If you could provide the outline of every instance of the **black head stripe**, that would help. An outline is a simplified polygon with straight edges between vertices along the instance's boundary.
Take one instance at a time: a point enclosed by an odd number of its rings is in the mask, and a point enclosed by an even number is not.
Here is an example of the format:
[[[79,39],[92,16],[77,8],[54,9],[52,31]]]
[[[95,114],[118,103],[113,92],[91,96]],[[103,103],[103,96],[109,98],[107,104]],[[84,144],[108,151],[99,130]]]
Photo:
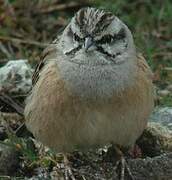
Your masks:
[[[98,10],[94,8],[81,8],[83,9],[79,10],[75,17],[76,26],[77,25],[78,25],[80,29],[81,32],[86,33],[91,33],[95,34],[98,33],[109,26],[115,17],[112,13],[108,12],[104,12],[103,10]]]
[[[99,21],[97,23],[95,27],[95,33],[98,31],[103,31],[103,29],[107,28],[111,23],[112,22],[114,18],[113,14],[109,13],[104,13],[101,17]]]
[[[123,28],[121,29],[120,30],[116,36],[115,35],[116,40],[118,40],[122,39],[126,37],[125,29]]]
[[[84,24],[84,20],[85,12],[86,8],[82,8],[77,14],[76,19],[77,24],[80,26],[82,26]]]
[[[119,53],[117,54],[111,54],[107,52],[107,51],[102,48],[104,47],[98,46],[97,47],[97,51],[101,52],[103,54],[108,56],[112,58],[114,58],[118,55],[121,55]]]
[[[124,28],[122,28],[117,34],[111,35],[104,35],[101,39],[96,41],[98,44],[113,43],[116,41],[118,41],[123,39],[127,36],[126,35]]]

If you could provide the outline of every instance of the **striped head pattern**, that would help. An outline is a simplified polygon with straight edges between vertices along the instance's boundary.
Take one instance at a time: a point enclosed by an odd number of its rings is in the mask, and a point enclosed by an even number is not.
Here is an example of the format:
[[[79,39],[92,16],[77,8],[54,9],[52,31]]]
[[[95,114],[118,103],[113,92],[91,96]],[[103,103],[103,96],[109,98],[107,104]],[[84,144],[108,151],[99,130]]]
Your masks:
[[[74,62],[81,63],[85,63],[83,64],[90,63],[95,65],[104,64],[109,64],[111,63],[116,64],[120,64],[126,61],[130,56],[135,57],[135,47],[133,42],[133,38],[130,31],[126,25],[122,21],[112,14],[112,13],[97,9],[88,7],[89,8],[84,8],[78,11],[69,24],[65,29],[60,39],[60,45],[64,55]]]

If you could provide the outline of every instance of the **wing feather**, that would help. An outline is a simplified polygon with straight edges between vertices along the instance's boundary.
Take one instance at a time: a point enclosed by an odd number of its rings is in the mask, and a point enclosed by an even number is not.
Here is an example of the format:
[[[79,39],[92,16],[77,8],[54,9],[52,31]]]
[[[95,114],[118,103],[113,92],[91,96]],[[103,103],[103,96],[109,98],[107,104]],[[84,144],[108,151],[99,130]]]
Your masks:
[[[34,86],[37,82],[39,78],[40,73],[43,68],[49,59],[55,55],[57,49],[55,45],[56,44],[52,44],[48,46],[43,52],[39,62],[36,67],[32,77],[32,86]]]
[[[153,80],[153,74],[150,67],[149,66],[147,62],[141,53],[140,53],[138,54],[137,55],[138,63],[139,71],[140,71],[146,75],[150,80]]]

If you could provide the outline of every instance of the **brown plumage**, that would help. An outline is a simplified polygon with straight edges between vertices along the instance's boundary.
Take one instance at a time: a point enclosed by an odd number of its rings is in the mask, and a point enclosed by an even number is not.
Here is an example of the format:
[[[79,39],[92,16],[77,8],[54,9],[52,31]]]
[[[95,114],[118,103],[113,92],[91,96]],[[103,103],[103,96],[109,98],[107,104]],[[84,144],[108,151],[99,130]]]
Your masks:
[[[80,77],[80,81],[74,79],[78,77],[78,75],[73,75],[73,71],[71,69],[76,66],[74,62],[70,62],[71,68],[68,75],[63,68],[68,68],[69,61],[65,59],[70,55],[65,56],[62,52],[64,48],[60,49],[57,44],[53,44],[44,51],[43,58],[33,77],[33,87],[31,95],[28,97],[25,110],[26,124],[28,128],[34,135],[34,136],[44,144],[54,149],[58,152],[70,152],[77,148],[82,149],[86,149],[94,147],[101,147],[111,142],[125,147],[129,147],[133,146],[136,140],[141,134],[146,126],[148,118],[153,108],[153,94],[152,73],[150,69],[142,55],[132,55],[133,59],[128,56],[126,62],[131,61],[132,65],[127,68],[122,69],[123,73],[119,72],[117,67],[121,68],[122,64],[116,64],[114,65],[116,73],[121,73],[117,80],[123,82],[118,85],[113,86],[113,81],[106,78],[106,73],[102,76],[100,71],[100,77],[95,73],[98,77],[100,81],[103,78],[102,86],[111,87],[112,83],[112,90],[106,89],[110,92],[108,97],[106,97],[106,90],[105,88],[99,91],[94,89],[100,85],[94,86],[98,82],[94,80],[94,76],[89,77],[84,80],[85,74]],[[122,81],[121,77],[130,70],[134,74],[129,80],[125,80],[130,74],[125,76],[125,79]],[[78,65],[78,69],[82,67],[84,72],[89,70],[85,69],[85,65]],[[62,36],[62,40],[61,43],[65,45],[65,37]],[[106,81],[111,81],[109,86],[105,86]],[[69,57],[70,61],[77,53],[77,52]],[[93,78],[93,80],[86,82],[88,78]],[[81,91],[79,88],[75,88],[75,81],[77,87],[81,87]],[[84,12],[79,13],[84,17]],[[106,54],[101,56],[108,58]],[[85,92],[82,92],[82,88],[85,88]],[[123,55],[123,48],[120,53]],[[78,50],[80,52],[84,54],[85,52]],[[114,61],[110,61],[113,66]],[[89,74],[95,70],[90,70]],[[62,63],[64,58],[64,66]],[[70,75],[71,81],[68,79]],[[90,87],[86,84],[90,83]],[[87,94],[87,86],[89,92]],[[99,66],[97,66],[96,73]]]
[[[121,92],[108,101],[104,101],[90,102],[89,101],[83,102],[78,96],[72,96],[65,86],[65,82],[60,75],[57,65],[55,61],[48,61],[48,59],[52,59],[55,55],[50,51],[45,58],[47,60],[47,64],[42,69],[39,79],[33,88],[32,93],[28,100],[25,110],[26,122],[27,126],[34,136],[46,145],[60,152],[70,152],[77,148],[86,148],[98,146],[100,147],[109,143],[109,142],[113,142],[123,146],[130,146],[134,144],[135,140],[139,137],[146,126],[148,117],[153,107],[153,95],[152,74],[144,58],[140,55],[137,56],[138,65],[137,74],[137,80],[133,86]],[[115,126],[111,124],[113,120],[115,122]]]

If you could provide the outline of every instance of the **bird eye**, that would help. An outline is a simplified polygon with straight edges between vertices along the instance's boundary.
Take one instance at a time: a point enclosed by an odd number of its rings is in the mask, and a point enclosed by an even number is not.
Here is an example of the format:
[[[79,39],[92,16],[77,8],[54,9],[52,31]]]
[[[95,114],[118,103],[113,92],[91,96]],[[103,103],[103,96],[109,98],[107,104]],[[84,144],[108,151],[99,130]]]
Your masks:
[[[95,41],[99,44],[112,43],[113,42],[124,39],[126,36],[125,31],[126,30],[122,29],[116,34],[112,35],[106,35],[101,38],[102,39]]]
[[[113,36],[110,35],[106,35],[101,38],[102,39],[95,41],[99,44],[111,43],[113,40]]]
[[[80,38],[75,32],[73,35],[75,41],[82,41],[83,39],[84,38]]]
[[[126,37],[125,30],[123,28],[118,32],[119,33],[114,36],[114,37],[116,40],[120,40],[125,38]]]

